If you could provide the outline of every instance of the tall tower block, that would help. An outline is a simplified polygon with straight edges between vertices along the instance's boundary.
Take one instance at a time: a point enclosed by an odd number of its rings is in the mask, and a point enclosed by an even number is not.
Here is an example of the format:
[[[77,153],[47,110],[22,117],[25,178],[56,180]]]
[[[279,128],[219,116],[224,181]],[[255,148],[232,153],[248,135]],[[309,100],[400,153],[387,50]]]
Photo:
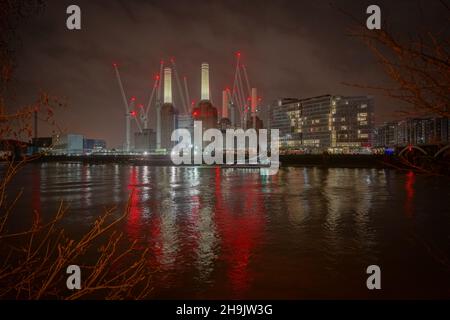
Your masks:
[[[210,100],[210,96],[209,77],[209,64],[207,63],[202,63],[201,68],[201,100]]]

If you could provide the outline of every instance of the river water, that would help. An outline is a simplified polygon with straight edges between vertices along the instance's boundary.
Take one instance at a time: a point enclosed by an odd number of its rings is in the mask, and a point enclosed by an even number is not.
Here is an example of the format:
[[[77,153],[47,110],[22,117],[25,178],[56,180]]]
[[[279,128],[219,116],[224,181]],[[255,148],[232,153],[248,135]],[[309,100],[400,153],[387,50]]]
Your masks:
[[[91,165],[72,163],[29,164],[17,174],[10,188],[10,195],[23,187],[23,194],[16,208],[15,225],[21,225],[35,209],[48,218],[54,214],[62,199],[71,207],[64,223],[69,232],[80,233],[91,225],[95,218],[107,208],[117,206],[118,212],[124,209],[130,196],[131,213],[120,228],[130,241],[137,240],[141,246],[150,249],[150,263],[155,270],[153,285],[155,298],[273,298],[300,299],[323,298],[328,299],[357,298],[450,298],[450,182],[448,178],[425,176],[385,169],[301,168],[295,167],[281,168],[276,176],[262,176],[257,169],[237,169],[133,166],[109,164]],[[381,268],[381,290],[369,291],[366,286],[366,267],[374,264]]]

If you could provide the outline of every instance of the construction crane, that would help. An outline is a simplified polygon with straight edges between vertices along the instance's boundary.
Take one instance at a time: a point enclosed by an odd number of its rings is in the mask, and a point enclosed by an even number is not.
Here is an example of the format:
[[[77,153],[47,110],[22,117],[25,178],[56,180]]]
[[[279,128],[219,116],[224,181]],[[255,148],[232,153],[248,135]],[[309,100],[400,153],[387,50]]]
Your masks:
[[[133,118],[140,133],[141,131],[142,133],[142,129],[139,123],[136,110],[135,111],[136,99],[135,97],[132,97],[129,104],[129,112],[130,118]],[[129,126],[129,127],[131,131],[131,122]]]
[[[130,132],[131,128],[130,117],[130,109],[124,90],[117,63],[113,63],[113,65],[115,72],[116,78],[118,82],[125,109],[125,123],[126,127],[125,131],[125,141],[124,150],[127,152],[131,151],[130,150]]]
[[[250,111],[253,122],[253,126],[255,129],[256,123],[256,108],[259,101],[257,97],[257,92],[256,88],[251,87],[248,75],[246,66],[241,63],[241,53],[237,51],[236,56],[236,66],[235,71],[234,80],[231,92],[229,96],[229,104],[231,108],[237,107],[239,114],[240,124],[244,129],[247,124],[247,119]],[[234,109],[230,113],[231,116],[234,117]],[[235,125],[234,121],[231,122]]]
[[[187,77],[185,75],[184,78],[184,85],[185,89],[186,103],[188,113],[190,113],[192,108],[191,109],[190,103],[191,99],[190,101],[189,89],[188,91]]]
[[[152,89],[147,105],[145,109],[143,107],[140,109],[141,113],[140,114],[140,118],[143,124],[144,129],[148,129],[148,125],[149,113],[155,94],[158,89],[160,78],[159,74],[157,75],[156,75],[154,79],[154,83]]]
[[[185,82],[185,88],[182,88],[177,69],[175,62],[175,59],[172,57],[170,60],[171,62],[175,77],[177,87],[179,96],[181,101],[181,104],[184,110],[185,115],[189,112],[188,99],[189,99],[187,95],[185,96],[187,87],[186,78],[184,78]]]

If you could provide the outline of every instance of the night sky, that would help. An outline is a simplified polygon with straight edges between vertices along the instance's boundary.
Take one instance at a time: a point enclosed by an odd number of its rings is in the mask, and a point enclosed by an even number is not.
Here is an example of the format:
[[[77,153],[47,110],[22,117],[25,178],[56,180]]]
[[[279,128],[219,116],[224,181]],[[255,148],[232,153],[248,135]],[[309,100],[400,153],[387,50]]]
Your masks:
[[[346,86],[342,82],[379,85],[389,83],[380,68],[375,64],[371,53],[357,39],[347,36],[350,18],[331,5],[329,1],[151,1],[137,0],[69,1],[49,1],[41,14],[24,22],[19,31],[21,42],[17,54],[16,80],[13,85],[16,96],[13,105],[17,106],[34,101],[40,89],[68,99],[68,107],[57,112],[57,122],[66,132],[83,134],[91,138],[105,138],[110,148],[121,146],[124,138],[124,109],[112,66],[113,61],[119,63],[127,97],[136,96],[139,101],[146,104],[160,60],[175,57],[180,75],[188,77],[191,98],[198,101],[200,93],[200,63],[209,62],[213,104],[220,106],[222,89],[233,84],[236,51],[242,52],[242,60],[248,69],[251,85],[258,88],[264,106],[280,97],[308,97],[325,94],[375,94],[376,123],[391,119],[399,106],[397,102],[379,96],[374,92]],[[427,27],[434,29],[442,27],[443,20],[440,16],[444,6],[438,1],[335,1],[334,5],[347,11],[356,17],[366,20],[365,8],[372,3],[381,6],[383,24],[405,35],[413,35]],[[82,11],[82,31],[71,31],[66,28],[66,7],[71,4],[78,4]],[[46,128],[41,128],[40,136],[48,133]]]

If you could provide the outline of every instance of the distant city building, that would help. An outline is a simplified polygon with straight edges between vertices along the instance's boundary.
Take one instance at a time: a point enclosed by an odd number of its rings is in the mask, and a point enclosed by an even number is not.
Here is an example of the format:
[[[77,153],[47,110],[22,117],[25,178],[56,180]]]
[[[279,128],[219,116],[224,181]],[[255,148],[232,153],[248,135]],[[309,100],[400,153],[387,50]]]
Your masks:
[[[97,151],[105,150],[106,148],[106,141],[101,139],[91,139],[85,138],[83,141],[83,148],[85,153],[89,153]]]
[[[292,98],[279,100],[277,104],[271,108],[270,128],[280,129],[280,143],[282,148],[293,149],[303,149],[311,151],[318,151],[345,152],[354,149],[369,147],[373,145],[373,111],[374,105],[372,96],[340,96],[324,95],[305,99],[298,99]]]
[[[301,134],[299,131],[299,125],[301,101],[300,99],[292,98],[279,99],[271,108],[270,117],[270,128],[275,129],[279,129],[279,137],[281,146],[287,148],[300,148],[302,139]]]
[[[376,138],[375,146],[386,147],[391,147],[411,145],[436,144],[445,144],[450,142],[450,122],[448,118],[440,117],[431,117],[427,118],[411,118],[402,120],[395,122],[388,122],[377,128],[375,132]]]
[[[48,150],[52,147],[52,143],[53,139],[52,137],[38,137],[32,139],[32,153],[38,152],[42,152]]]
[[[54,136],[53,137],[52,142],[53,148],[53,152],[57,153],[66,154],[83,154],[84,147],[83,142],[84,138],[83,135],[77,134],[59,134]]]
[[[368,96],[337,96],[332,98],[331,105],[332,105],[331,120],[331,127],[332,131],[331,138],[331,146],[334,148],[347,148],[372,147],[374,143],[374,102],[372,97]]]
[[[134,142],[135,142],[134,146],[134,150],[138,152],[147,152],[154,151],[156,148],[156,132],[152,129],[143,129],[142,132],[136,132],[134,135]]]
[[[398,127],[396,122],[389,122],[387,123],[386,123],[382,126],[375,129],[375,139],[374,146],[392,146],[396,145],[397,137]]]
[[[301,100],[299,112],[295,114],[296,125],[297,130],[300,134],[301,140],[301,145],[309,149],[325,150],[328,148],[333,147],[332,142],[332,133],[334,133],[332,126],[332,115],[336,112],[332,95],[325,95],[323,96],[314,97]]]

